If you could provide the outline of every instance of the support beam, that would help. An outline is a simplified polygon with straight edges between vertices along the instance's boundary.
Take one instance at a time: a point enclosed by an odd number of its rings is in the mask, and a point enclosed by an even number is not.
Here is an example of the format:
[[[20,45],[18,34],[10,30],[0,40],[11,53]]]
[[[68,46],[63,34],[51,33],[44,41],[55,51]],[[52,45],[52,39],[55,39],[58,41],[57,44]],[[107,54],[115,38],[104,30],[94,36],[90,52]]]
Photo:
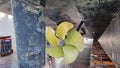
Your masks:
[[[13,13],[14,19],[15,31],[16,35],[17,47],[17,52],[18,58],[19,68],[42,68],[45,62],[45,24],[41,22],[40,18],[41,16],[41,11],[36,9],[35,8],[30,6],[25,3],[21,2],[23,0],[13,0],[11,1]]]

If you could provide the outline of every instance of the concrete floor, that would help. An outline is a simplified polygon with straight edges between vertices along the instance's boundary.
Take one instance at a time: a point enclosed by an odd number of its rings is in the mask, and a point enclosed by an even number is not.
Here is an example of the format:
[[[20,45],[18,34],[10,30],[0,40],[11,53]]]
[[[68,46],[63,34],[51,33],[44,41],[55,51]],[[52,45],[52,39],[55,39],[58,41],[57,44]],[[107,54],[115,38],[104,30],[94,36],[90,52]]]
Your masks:
[[[4,57],[1,57],[0,60],[0,68],[10,68],[11,67],[12,59],[11,61],[12,57],[13,56],[8,56]]]
[[[10,56],[0,57],[0,68],[18,68],[18,62],[17,57],[15,49],[13,53],[14,54],[8,55]]]

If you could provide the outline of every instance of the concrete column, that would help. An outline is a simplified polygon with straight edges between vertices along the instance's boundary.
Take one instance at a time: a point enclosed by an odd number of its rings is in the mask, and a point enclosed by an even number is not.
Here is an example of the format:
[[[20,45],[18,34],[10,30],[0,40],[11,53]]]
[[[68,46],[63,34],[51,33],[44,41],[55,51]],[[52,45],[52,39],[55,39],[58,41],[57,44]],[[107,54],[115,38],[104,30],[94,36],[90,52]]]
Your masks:
[[[12,8],[14,19],[15,30],[17,45],[17,54],[18,58],[19,68],[42,68],[45,62],[45,24],[41,22],[40,18],[41,16],[41,11],[31,6],[30,5],[30,4],[22,2],[23,0],[11,0]],[[28,0],[25,0],[26,1]]]

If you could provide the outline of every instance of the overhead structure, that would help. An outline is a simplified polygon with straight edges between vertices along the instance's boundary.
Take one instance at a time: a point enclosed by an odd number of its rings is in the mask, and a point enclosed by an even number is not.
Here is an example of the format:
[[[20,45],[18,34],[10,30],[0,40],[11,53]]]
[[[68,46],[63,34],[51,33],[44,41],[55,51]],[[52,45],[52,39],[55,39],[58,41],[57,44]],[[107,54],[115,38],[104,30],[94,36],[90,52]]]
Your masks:
[[[70,21],[73,22],[77,27],[82,19],[86,20],[85,25],[87,27],[88,31],[89,32],[85,34],[89,34],[88,33],[90,34],[87,36],[92,36],[93,38],[98,39],[104,31],[109,24],[112,19],[113,18],[115,13],[118,11],[119,11],[120,5],[120,0],[73,0],[75,1],[71,0],[47,0],[45,14],[47,18],[50,22],[48,24],[48,20],[46,23],[51,26],[51,23],[54,28],[55,24],[56,21],[58,25],[59,23],[57,22],[60,22],[64,20]],[[0,11],[7,13],[12,14],[10,8],[11,10],[10,5],[10,1],[8,0],[1,0],[0,3]]]

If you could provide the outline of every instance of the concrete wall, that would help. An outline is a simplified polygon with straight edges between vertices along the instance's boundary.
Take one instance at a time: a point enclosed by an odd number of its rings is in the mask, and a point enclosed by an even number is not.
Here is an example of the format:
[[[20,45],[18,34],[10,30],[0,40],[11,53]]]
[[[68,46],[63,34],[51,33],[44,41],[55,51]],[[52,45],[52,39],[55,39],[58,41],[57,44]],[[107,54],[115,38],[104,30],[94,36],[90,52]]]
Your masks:
[[[111,23],[107,28],[99,40],[99,41],[101,45],[109,56],[116,64],[118,67],[119,68],[120,68],[120,12],[118,13],[117,13],[111,22]]]
[[[13,37],[14,33],[14,28],[13,30],[14,27],[13,22],[12,15],[10,15],[0,12],[0,36],[5,36],[12,35]]]

